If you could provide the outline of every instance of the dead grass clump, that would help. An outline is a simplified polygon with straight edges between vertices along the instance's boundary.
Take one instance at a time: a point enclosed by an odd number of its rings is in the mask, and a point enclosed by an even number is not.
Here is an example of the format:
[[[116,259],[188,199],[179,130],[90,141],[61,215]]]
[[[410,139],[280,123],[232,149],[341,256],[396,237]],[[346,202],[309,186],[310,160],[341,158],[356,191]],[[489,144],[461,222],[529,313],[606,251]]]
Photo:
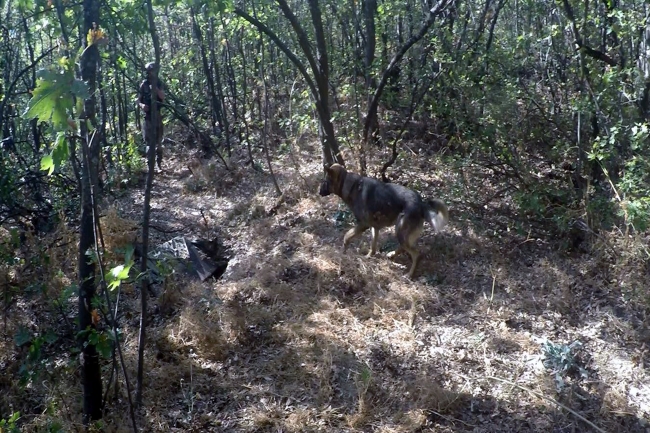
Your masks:
[[[219,317],[218,312],[214,311],[207,313],[195,305],[187,305],[180,315],[175,329],[169,329],[168,337],[173,341],[180,346],[186,346],[196,348],[197,353],[214,361],[222,360],[228,352],[228,345],[224,338]]]
[[[192,193],[196,193],[207,190],[219,191],[221,185],[215,182],[214,180],[219,177],[222,168],[217,166],[216,161],[209,161],[195,157],[188,160],[187,167],[191,171],[191,176],[185,179],[183,183],[183,190]]]
[[[314,430],[314,428],[309,428],[310,425],[314,425],[316,421],[310,410],[302,408],[297,408],[289,414],[285,419],[284,426],[288,432],[294,433],[298,433],[306,431]]]
[[[413,388],[412,395],[416,396],[416,404],[417,408],[428,411],[434,411],[441,414],[450,414],[457,410],[462,403],[468,398],[468,396],[445,389],[438,383],[434,380],[428,377],[419,377],[417,381],[411,385]]]
[[[203,177],[199,176],[192,176],[184,180],[183,187],[183,191],[186,193],[198,193],[206,190],[208,186],[208,182]]]
[[[160,311],[163,315],[168,315],[172,313],[184,303],[185,299],[182,290],[182,283],[187,282],[187,276],[186,276],[175,273],[165,278],[160,296],[158,298],[158,304]]]
[[[38,238],[28,235],[28,244],[27,242],[28,251],[37,251],[43,247],[43,245],[52,246],[48,252],[50,269],[54,271],[65,270],[69,270],[71,264],[76,264],[76,258],[78,254],[78,234],[71,228],[66,219],[64,214],[60,211],[58,225],[54,231],[48,234],[43,238]]]
[[[617,236],[612,235],[607,238],[609,243],[618,255],[612,259],[610,250],[604,250],[595,269],[610,269],[612,282],[622,293],[625,296],[647,307],[650,303],[647,293],[647,288],[650,284],[650,251],[648,239],[644,239],[640,236],[629,237]]]
[[[275,407],[260,408],[256,407],[248,410],[246,416],[254,428],[261,429],[266,429],[274,427],[278,427],[281,423],[282,415],[282,411]]]
[[[105,214],[101,219],[102,234],[106,248],[106,259],[110,262],[120,261],[122,259],[121,255],[117,253],[118,250],[123,249],[132,244],[137,240],[137,232],[139,228],[139,224],[133,220],[121,217],[118,212],[116,206],[110,206]]]
[[[346,415],[346,420],[348,425],[353,428],[360,428],[366,425],[371,421],[371,416],[365,408],[360,412],[354,412],[356,413]]]
[[[196,168],[196,173],[186,180],[183,189],[190,192],[198,192],[204,190],[213,192],[218,198],[229,194],[232,190],[237,188],[244,178],[250,177],[250,168],[243,165],[235,164],[229,164],[230,170],[225,169],[220,161],[216,160],[202,161],[198,167],[195,161],[193,164]]]
[[[420,430],[426,425],[428,417],[426,411],[422,409],[418,408],[399,414],[396,421],[400,424],[399,428],[396,430],[399,432],[415,432]]]

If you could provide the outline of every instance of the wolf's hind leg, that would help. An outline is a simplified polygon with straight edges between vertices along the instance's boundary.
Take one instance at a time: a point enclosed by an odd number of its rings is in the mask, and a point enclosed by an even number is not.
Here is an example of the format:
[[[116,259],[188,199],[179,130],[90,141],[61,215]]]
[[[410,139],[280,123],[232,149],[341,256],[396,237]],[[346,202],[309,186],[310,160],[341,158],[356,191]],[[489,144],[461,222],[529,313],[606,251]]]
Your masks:
[[[371,257],[372,256],[376,253],[379,234],[379,229],[372,227],[371,229],[372,237],[371,248],[367,255],[367,257]]]
[[[412,260],[412,265],[408,273],[409,278],[412,278],[419,262],[420,254],[415,247],[417,241],[423,230],[423,221],[415,218],[410,218],[406,217],[399,221],[396,227],[396,232],[398,240],[400,244],[400,248],[407,252],[410,256]]]

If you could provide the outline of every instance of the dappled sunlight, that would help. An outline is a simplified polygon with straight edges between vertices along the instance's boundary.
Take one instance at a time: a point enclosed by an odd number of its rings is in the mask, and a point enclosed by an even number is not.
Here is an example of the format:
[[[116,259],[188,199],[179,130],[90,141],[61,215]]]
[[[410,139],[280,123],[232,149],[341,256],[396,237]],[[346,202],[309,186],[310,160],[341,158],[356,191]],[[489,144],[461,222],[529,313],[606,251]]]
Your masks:
[[[506,420],[525,410],[540,429],[552,429],[547,401],[539,393],[572,405],[559,394],[553,376],[544,365],[543,343],[566,344],[582,341],[579,360],[601,384],[581,383],[578,377],[567,377],[584,398],[604,411],[633,413],[649,404],[642,350],[632,345],[639,335],[621,313],[621,298],[603,276],[602,263],[596,259],[576,261],[525,234],[510,232],[500,219],[473,221],[451,192],[459,175],[423,159],[415,173],[407,163],[398,167],[400,176],[411,176],[427,196],[441,196],[450,202],[451,223],[441,234],[426,229],[417,246],[423,254],[413,281],[405,276],[411,258],[403,254],[389,260],[386,254],[397,246],[393,229],[381,230],[379,253],[369,259],[370,233],[356,239],[344,255],[341,250],[343,235],[352,223],[337,198],[317,196],[321,168],[318,161],[304,162],[298,171],[290,165],[276,168],[284,195],[276,197],[268,174],[242,168],[232,173],[212,164],[202,175],[201,188],[187,188],[182,159],[156,181],[152,206],[153,246],[177,236],[223,240],[231,260],[221,279],[202,282],[183,273],[172,273],[153,298],[145,362],[145,408],[138,417],[155,431],[206,429],[212,431],[380,431],[390,433],[425,429],[433,425],[459,425],[464,432],[482,425],[481,417],[496,414]],[[106,209],[103,228],[110,248],[124,247],[132,237],[140,193],[135,191]],[[138,292],[131,283],[123,283],[121,307],[126,313],[122,340],[127,370],[133,384],[137,358]],[[106,415],[117,431],[130,425],[116,413],[126,413],[125,390],[120,387],[117,400],[110,399],[115,414]],[[65,244],[54,259],[60,264],[77,252]],[[626,274],[608,277],[622,287],[634,284]],[[630,257],[623,262],[634,271],[640,264]],[[33,311],[31,305],[19,305],[23,312]],[[16,280],[16,274],[4,274],[3,279]],[[70,281],[52,279],[57,287]],[[525,431],[524,421],[511,421]],[[17,322],[11,321],[8,329],[16,329]]]

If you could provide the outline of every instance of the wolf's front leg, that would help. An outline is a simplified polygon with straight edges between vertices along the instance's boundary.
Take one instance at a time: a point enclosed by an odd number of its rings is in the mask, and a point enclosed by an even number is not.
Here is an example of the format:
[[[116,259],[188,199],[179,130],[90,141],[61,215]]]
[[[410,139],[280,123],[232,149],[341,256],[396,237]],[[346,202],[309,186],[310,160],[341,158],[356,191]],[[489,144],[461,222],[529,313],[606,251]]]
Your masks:
[[[344,237],[343,248],[343,253],[345,253],[347,249],[348,246],[352,240],[354,238],[358,236],[364,232],[364,231],[368,228],[360,225],[357,225],[351,229],[347,232],[346,233]]]

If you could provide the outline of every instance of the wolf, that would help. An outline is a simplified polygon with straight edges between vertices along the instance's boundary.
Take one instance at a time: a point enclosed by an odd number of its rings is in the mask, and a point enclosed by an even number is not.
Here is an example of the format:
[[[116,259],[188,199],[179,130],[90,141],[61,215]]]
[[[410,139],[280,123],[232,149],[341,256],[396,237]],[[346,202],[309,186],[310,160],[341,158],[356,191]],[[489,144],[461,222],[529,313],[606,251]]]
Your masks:
[[[345,167],[335,163],[326,169],[326,175],[320,186],[319,195],[324,196],[334,194],[340,197],[350,209],[358,223],[343,236],[343,254],[352,240],[370,228],[372,233],[372,242],[368,257],[376,254],[379,230],[386,227],[394,225],[399,247],[392,255],[405,251],[411,256],[412,264],[407,276],[412,278],[416,270],[420,255],[415,245],[423,230],[424,221],[428,222],[436,232],[441,231],[448,222],[449,218],[448,208],[442,200],[436,199],[424,201],[418,193],[406,187],[397,184],[387,183],[347,171]]]

